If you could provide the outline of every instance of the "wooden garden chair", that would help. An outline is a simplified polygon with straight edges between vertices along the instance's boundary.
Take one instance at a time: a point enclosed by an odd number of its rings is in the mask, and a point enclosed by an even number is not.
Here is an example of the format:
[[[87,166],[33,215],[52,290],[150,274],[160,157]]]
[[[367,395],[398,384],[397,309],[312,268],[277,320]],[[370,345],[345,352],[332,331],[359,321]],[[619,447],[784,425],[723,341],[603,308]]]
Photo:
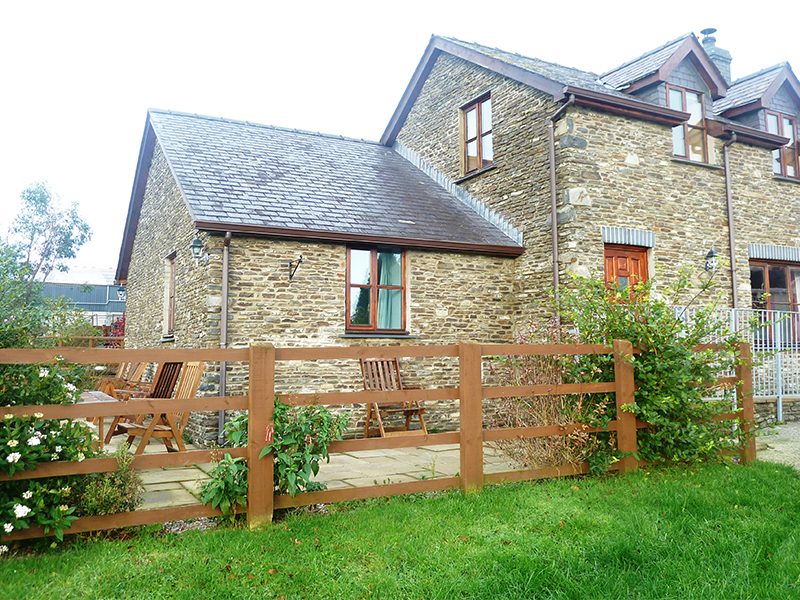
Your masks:
[[[95,389],[111,396],[115,397],[114,391],[119,390],[131,389],[138,385],[142,384],[141,380],[147,363],[141,362],[130,362],[126,363],[120,363],[116,375],[112,376],[101,376],[96,378],[98,383]]]
[[[364,437],[379,433],[381,437],[385,437],[401,435],[428,435],[423,416],[424,409],[420,407],[418,400],[389,405],[379,405],[375,403],[367,403],[367,413],[364,432]],[[397,391],[407,389],[421,389],[402,386],[399,364],[397,358],[377,358],[373,359],[360,359],[365,391]],[[392,414],[402,414],[405,418],[405,427],[385,427],[383,420]],[[417,416],[420,423],[420,430],[411,430],[410,425],[412,416]],[[369,427],[374,418],[377,422],[377,429]]]
[[[128,400],[134,397],[139,398],[171,398],[184,363],[176,362],[160,363],[151,383],[140,383],[132,386],[128,389],[116,389],[112,395],[118,400]],[[109,443],[113,435],[121,434],[126,432],[120,426],[122,422],[135,420],[133,416],[117,416],[113,420],[106,436],[105,443]]]
[[[141,415],[132,423],[119,423],[118,427],[128,434],[127,442],[130,446],[136,437],[142,438],[134,454],[142,454],[151,438],[161,438],[168,452],[186,451],[183,435],[184,429],[192,411],[186,410],[181,412],[171,413],[167,412],[153,414],[149,422],[145,422],[145,415]],[[184,364],[179,381],[175,390],[174,399],[190,400],[196,397],[205,367],[204,362],[192,362]],[[173,439],[177,445],[177,450],[172,444]]]

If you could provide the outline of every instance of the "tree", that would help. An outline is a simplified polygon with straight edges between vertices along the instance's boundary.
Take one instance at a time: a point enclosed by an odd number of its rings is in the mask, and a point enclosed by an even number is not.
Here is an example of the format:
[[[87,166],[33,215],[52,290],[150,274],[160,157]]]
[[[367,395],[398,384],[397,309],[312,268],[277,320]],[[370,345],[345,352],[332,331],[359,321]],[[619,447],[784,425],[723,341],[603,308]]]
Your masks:
[[[44,282],[53,270],[68,271],[66,261],[75,257],[79,248],[91,238],[90,227],[79,214],[77,204],[73,203],[63,210],[46,184],[40,181],[31,185],[21,193],[22,207],[11,226],[12,241],[22,256],[22,263],[25,267],[24,278],[28,285],[27,295],[31,295],[34,281]]]

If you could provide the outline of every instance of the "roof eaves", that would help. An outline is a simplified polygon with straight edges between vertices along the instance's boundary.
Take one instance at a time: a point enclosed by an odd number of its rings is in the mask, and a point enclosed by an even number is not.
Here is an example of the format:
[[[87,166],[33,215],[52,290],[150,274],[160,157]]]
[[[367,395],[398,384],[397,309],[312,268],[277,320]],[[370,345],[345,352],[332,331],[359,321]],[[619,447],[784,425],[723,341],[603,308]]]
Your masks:
[[[462,59],[524,84],[529,85],[551,95],[556,95],[561,89],[563,84],[488,54],[460,44],[455,41],[437,36],[432,36],[424,54],[413,75],[380,140],[385,146],[392,146],[440,53],[444,52]]]
[[[127,280],[134,239],[138,226],[139,218],[156,141],[156,137],[148,112],[138,158],[125,227],[123,231],[123,236],[115,278],[116,284]]]
[[[522,246],[511,243],[507,245],[491,244],[481,244],[447,241],[436,239],[415,239],[411,238],[348,233],[331,231],[289,228],[281,228],[233,223],[206,221],[195,221],[195,227],[200,230],[221,233],[227,232],[285,239],[308,239],[344,243],[359,243],[431,250],[441,250],[509,257],[518,257],[525,251]]]
[[[554,100],[560,101],[574,94],[576,104],[625,116],[633,117],[670,126],[678,125],[690,119],[689,113],[674,110],[631,97],[612,94],[606,94],[601,92],[579,88],[575,86],[565,86],[562,91]]]

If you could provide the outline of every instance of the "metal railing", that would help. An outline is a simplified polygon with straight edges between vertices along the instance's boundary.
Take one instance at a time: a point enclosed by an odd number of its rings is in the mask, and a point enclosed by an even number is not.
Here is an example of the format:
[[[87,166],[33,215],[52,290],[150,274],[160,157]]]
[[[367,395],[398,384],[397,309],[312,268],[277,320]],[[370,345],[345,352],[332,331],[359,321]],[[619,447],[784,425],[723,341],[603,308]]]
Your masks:
[[[755,397],[767,397],[776,399],[776,420],[783,421],[783,401],[786,396],[800,396],[800,312],[795,312],[755,309],[726,309],[715,310],[713,315],[721,320],[731,331],[738,332],[751,346],[754,360],[753,379],[753,391]],[[676,308],[676,316],[685,321],[691,321],[701,308]],[[720,340],[714,339],[707,341],[716,342]]]

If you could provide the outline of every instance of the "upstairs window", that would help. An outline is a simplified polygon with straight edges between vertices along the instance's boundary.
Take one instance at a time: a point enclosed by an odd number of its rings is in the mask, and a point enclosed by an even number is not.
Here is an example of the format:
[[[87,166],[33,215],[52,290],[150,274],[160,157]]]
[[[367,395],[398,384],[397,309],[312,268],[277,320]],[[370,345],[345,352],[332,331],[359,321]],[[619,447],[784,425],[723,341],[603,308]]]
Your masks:
[[[486,168],[493,163],[492,120],[491,98],[487,96],[463,108],[464,124],[463,138],[464,142],[464,170],[465,174]]]
[[[793,178],[798,178],[798,160],[796,128],[796,121],[794,117],[789,116],[778,113],[766,111],[766,124],[767,132],[789,138],[787,145],[779,149],[773,150],[773,171],[775,174]]]
[[[704,105],[703,94],[675,86],[667,85],[668,108],[689,113],[690,117],[688,121],[673,128],[673,155],[699,162],[707,162],[706,135],[704,120]]]
[[[163,338],[168,339],[173,338],[175,330],[176,312],[176,253],[174,252],[164,260],[164,298],[162,328],[162,332]]]
[[[370,249],[348,248],[347,252],[346,329],[351,332],[376,332],[405,333],[405,253],[400,250],[390,249]]]

